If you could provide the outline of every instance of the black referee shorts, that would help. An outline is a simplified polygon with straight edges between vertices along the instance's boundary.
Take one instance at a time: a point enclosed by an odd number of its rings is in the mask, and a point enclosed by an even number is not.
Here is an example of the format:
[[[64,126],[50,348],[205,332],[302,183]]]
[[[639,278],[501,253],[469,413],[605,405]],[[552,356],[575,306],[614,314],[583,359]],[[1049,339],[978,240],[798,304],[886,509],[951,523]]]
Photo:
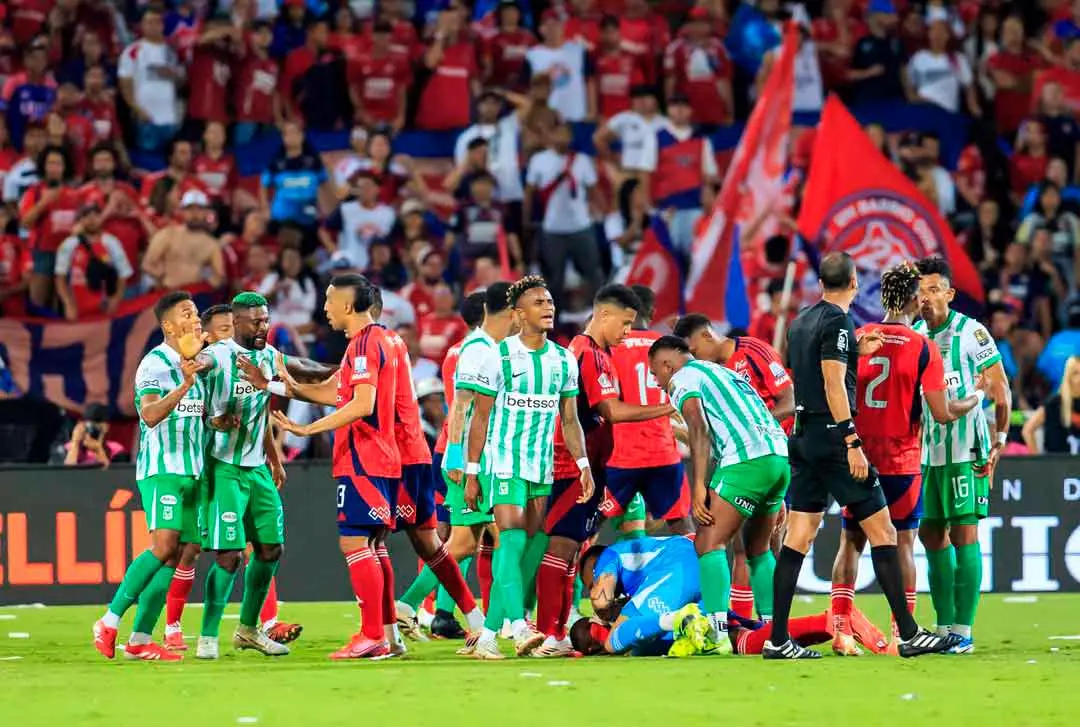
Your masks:
[[[867,480],[857,481],[849,471],[846,448],[825,425],[833,423],[831,417],[818,420],[800,421],[796,433],[789,439],[789,458],[792,468],[792,477],[789,489],[791,510],[812,513],[825,512],[830,495],[842,506],[858,512],[863,518],[887,505],[878,480],[877,471],[870,465]]]

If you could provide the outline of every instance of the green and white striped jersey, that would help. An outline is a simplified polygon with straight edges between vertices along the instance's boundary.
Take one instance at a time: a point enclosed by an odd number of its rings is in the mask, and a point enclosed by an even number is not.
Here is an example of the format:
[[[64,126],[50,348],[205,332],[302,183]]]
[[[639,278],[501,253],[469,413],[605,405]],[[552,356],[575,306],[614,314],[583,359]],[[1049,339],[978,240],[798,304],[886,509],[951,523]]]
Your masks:
[[[951,399],[965,398],[976,390],[976,375],[1002,360],[992,337],[984,326],[975,320],[951,310],[945,322],[940,328],[930,329],[924,320],[917,321],[912,328],[936,344],[943,360],[947,395]],[[941,466],[959,462],[985,461],[992,446],[989,426],[983,410],[977,407],[953,422],[946,424],[936,423],[925,404],[923,410],[922,465]]]
[[[154,348],[142,359],[136,373],[135,384],[135,405],[140,414],[139,443],[136,465],[136,479],[140,480],[160,474],[199,476],[203,470],[206,435],[203,417],[205,406],[206,384],[198,375],[194,383],[170,414],[153,428],[149,427],[141,418],[141,398],[147,394],[157,394],[164,397],[182,385],[181,355],[163,342]]]
[[[495,397],[485,450],[489,472],[498,479],[519,478],[533,483],[548,484],[553,483],[555,428],[562,399],[578,395],[578,364],[568,350],[549,340],[535,352],[523,344],[519,336],[512,336],[487,350],[480,369],[472,381],[460,381],[459,387]]]
[[[485,360],[491,351],[498,347],[496,341],[479,326],[464,338],[459,349],[458,358],[452,384],[455,396],[459,390],[466,389],[477,391]],[[465,413],[463,429],[462,446],[467,449],[468,435],[476,405],[470,401]],[[486,473],[486,457],[481,456],[480,469]],[[446,470],[446,461],[444,457],[442,469]]]
[[[261,351],[245,349],[231,338],[208,346],[202,353],[210,357],[215,365],[206,373],[209,392],[207,399],[211,418],[227,413],[237,416],[240,422],[236,428],[223,432],[210,429],[209,454],[215,459],[238,466],[253,467],[266,463],[264,440],[268,425],[268,405],[272,394],[256,388],[240,376],[236,363],[238,357],[245,356],[261,370],[268,380],[274,377],[276,349],[269,344]]]
[[[691,360],[671,378],[669,389],[672,402],[681,413],[686,402],[694,397],[700,400],[712,439],[714,456],[718,467],[724,467],[768,455],[788,456],[786,435],[765,404],[748,382],[733,371],[712,362]]]

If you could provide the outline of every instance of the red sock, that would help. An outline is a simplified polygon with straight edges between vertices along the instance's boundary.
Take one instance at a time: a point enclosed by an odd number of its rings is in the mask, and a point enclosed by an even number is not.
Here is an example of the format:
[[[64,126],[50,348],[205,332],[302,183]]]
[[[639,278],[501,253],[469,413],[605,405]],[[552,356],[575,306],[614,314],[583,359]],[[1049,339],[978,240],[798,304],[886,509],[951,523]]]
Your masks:
[[[730,595],[730,609],[742,618],[753,619],[754,602],[753,593],[749,586],[741,585],[732,585]]]
[[[263,624],[272,621],[276,622],[278,615],[278,601],[276,585],[276,576],[271,579],[269,590],[260,612],[260,623]]]
[[[853,605],[854,589],[853,585],[833,583],[831,590],[831,607],[835,628],[841,631],[841,623],[845,633],[851,633],[850,616]]]
[[[571,609],[574,605],[573,600],[577,570],[576,562],[569,565],[569,569],[564,578],[564,587],[562,605],[558,623],[556,638],[561,640],[567,637],[567,633],[568,621]]]
[[[382,613],[384,584],[383,571],[375,554],[370,548],[366,546],[345,554],[345,559],[348,567],[351,584],[361,612],[363,635],[367,638],[383,642],[383,617]]]
[[[493,577],[492,566],[494,546],[484,544],[479,547],[476,563],[477,563],[477,577],[480,584],[483,607],[486,614],[489,607],[491,590],[493,581]]]
[[[195,568],[186,569],[177,569],[171,581],[167,595],[166,604],[166,624],[174,624],[180,622],[188,598],[194,582],[195,574]]]
[[[545,553],[536,575],[537,601],[537,615],[536,626],[538,631],[546,636],[557,636],[565,597],[565,579],[570,566],[566,561],[550,553]]]
[[[388,550],[385,545],[381,545],[375,550],[383,576],[382,616],[384,625],[392,625],[396,623],[396,603],[394,573]]]
[[[832,639],[832,635],[829,631],[828,626],[827,614],[823,613],[818,615],[790,618],[788,628],[789,636],[801,645],[807,646],[826,642]],[[761,654],[765,641],[771,637],[771,628],[765,627],[755,630],[745,630],[740,633],[737,642],[737,653],[741,655],[752,655]]]
[[[458,564],[450,555],[444,543],[428,562],[428,566],[448,593],[454,600],[463,614],[467,614],[476,609],[477,605]]]

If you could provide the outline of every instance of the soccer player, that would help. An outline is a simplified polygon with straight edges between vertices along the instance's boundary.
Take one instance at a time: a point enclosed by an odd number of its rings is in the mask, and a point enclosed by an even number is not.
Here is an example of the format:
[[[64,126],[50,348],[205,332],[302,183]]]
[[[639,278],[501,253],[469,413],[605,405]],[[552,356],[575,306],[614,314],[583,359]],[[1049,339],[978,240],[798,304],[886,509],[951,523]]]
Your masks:
[[[182,543],[198,542],[197,521],[197,485],[204,466],[204,385],[197,375],[200,365],[193,359],[201,347],[201,325],[195,303],[186,291],[165,293],[153,307],[165,339],[141,360],[135,379],[135,400],[140,422],[136,480],[149,521],[151,548],[134,558],[103,617],[93,625],[94,647],[107,658],[114,658],[119,620],[136,600],[140,601],[131,638],[123,651],[128,659],[176,661],[183,657],[151,641],[151,633],[164,606],[169,585],[175,571]]]
[[[858,339],[848,310],[859,289],[857,272],[852,257],[843,252],[826,255],[818,266],[823,293],[822,300],[799,313],[789,332],[789,359],[793,373],[798,419],[795,431],[789,442],[792,476],[790,496],[791,510],[774,577],[774,619],[770,638],[761,651],[765,659],[817,659],[822,655],[791,640],[788,625],[791,605],[803,561],[816,536],[830,497],[846,508],[869,540],[875,574],[897,623],[899,633],[898,654],[906,658],[941,652],[946,646],[944,639],[920,628],[907,608],[896,542],[897,538],[875,470],[868,462],[853,418],[857,412],[856,384],[858,355],[872,355],[883,346],[883,334],[873,331]]]
[[[208,346],[198,357],[207,369],[210,413],[213,428],[207,472],[209,490],[203,508],[203,548],[215,552],[215,561],[207,575],[204,591],[204,609],[196,658],[217,660],[220,622],[243,557],[244,546],[250,541],[254,550],[246,568],[239,623],[232,642],[237,649],[253,649],[270,656],[288,654],[288,647],[270,638],[260,627],[259,615],[284,549],[284,515],[279,490],[287,477],[269,423],[270,393],[265,386],[256,386],[244,372],[256,371],[264,379],[272,375],[279,352],[267,343],[270,321],[267,299],[255,292],[242,292],[231,301],[235,336]],[[322,379],[331,374],[334,368],[290,356],[284,363],[298,376]]]
[[[183,543],[174,576],[171,581],[166,600],[166,619],[164,645],[169,649],[175,651],[186,651],[188,647],[184,639],[181,622],[184,609],[194,583],[196,562],[201,550],[201,542]],[[207,345],[232,338],[234,334],[232,310],[230,304],[216,304],[202,311],[200,315],[203,343]]]
[[[975,407],[982,397],[973,395],[960,400],[947,400],[942,361],[936,347],[910,328],[918,309],[919,273],[912,263],[902,263],[882,273],[880,291],[885,316],[884,321],[859,328],[857,338],[877,330],[883,337],[883,345],[873,356],[861,357],[858,363],[856,397],[860,407],[854,420],[870,465],[876,468],[897,537],[897,546],[908,609],[913,614],[916,600],[916,575],[913,546],[922,513],[920,414],[919,388],[932,417],[939,425],[954,421]],[[843,530],[832,573],[831,609],[834,621],[833,651],[839,655],[860,655],[850,617],[859,560],[867,539],[846,508],[842,513]],[[880,651],[881,644],[863,643],[873,651]]]
[[[722,648],[730,645],[727,638],[727,618],[730,593],[730,573],[725,546],[746,522],[746,537],[751,586],[762,616],[771,615],[774,562],[771,556],[770,540],[790,479],[786,435],[752,387],[739,374],[712,362],[694,360],[684,339],[664,335],[649,350],[650,368],[660,385],[665,388],[687,425],[691,455],[691,492],[693,513],[699,524],[695,544],[699,559],[704,610],[712,627],[711,640]],[[711,468],[711,482],[705,482]]]
[[[786,432],[790,434],[795,410],[793,385],[778,354],[769,343],[750,336],[727,337],[715,331],[707,316],[691,313],[678,320],[673,329],[673,334],[686,340],[695,358],[720,364],[736,372],[748,382],[765,403]],[[733,552],[731,609],[745,618],[750,618],[754,610],[754,600],[750,582],[744,539],[735,536],[730,543]],[[760,557],[775,560],[771,552]]]
[[[644,421],[616,422],[612,424],[614,447],[606,469],[606,493],[600,509],[603,515],[614,518],[624,513],[636,497],[643,497],[646,509],[658,519],[666,521],[670,530],[678,534],[687,534],[694,530],[689,515],[690,500],[682,463],[669,417],[658,417]],[[624,403],[643,406],[658,406],[670,403],[667,394],[657,383],[649,369],[648,350],[661,334],[648,330],[654,311],[655,296],[652,290],[644,286],[631,286],[641,304],[631,332],[617,345],[611,349],[611,357],[616,374],[620,400]]]
[[[489,350],[472,382],[460,381],[458,388],[473,390],[475,411],[470,425],[465,470],[465,500],[470,509],[493,513],[500,533],[493,564],[496,587],[482,632],[472,652],[479,659],[503,659],[495,639],[504,617],[511,619],[516,654],[523,656],[531,653],[546,638],[525,620],[523,583],[533,578],[547,541],[539,535],[553,479],[555,426],[560,420],[565,441],[581,473],[580,503],[587,503],[594,494],[594,482],[577,411],[578,365],[571,353],[547,338],[555,323],[554,301],[543,277],[526,276],[511,286],[507,296],[521,330]],[[486,468],[482,480],[478,479],[481,453],[486,453]]]
[[[977,376],[982,376],[981,385],[993,402],[995,423],[993,434],[981,409],[969,412],[955,422],[942,425],[923,412],[923,484],[925,512],[919,535],[926,550],[931,597],[937,616],[938,634],[945,634],[953,654],[973,653],[972,633],[982,580],[982,558],[978,536],[978,521],[988,515],[989,491],[995,468],[1007,440],[1011,409],[1010,389],[999,352],[988,330],[976,321],[949,308],[955,296],[948,264],[940,258],[927,258],[916,263],[921,274],[919,300],[922,319],[913,329],[927,336],[941,351],[950,398],[964,398],[980,387]]]
[[[375,302],[375,287],[361,274],[345,274],[334,277],[328,287],[324,309],[331,328],[344,331],[350,340],[337,374],[318,384],[299,384],[278,366],[280,390],[276,392],[328,406],[336,404],[338,410],[310,424],[299,425],[276,411],[272,416],[282,429],[304,437],[334,430],[333,476],[337,482],[337,518],[340,548],[345,557],[353,590],[361,610],[362,628],[345,646],[330,655],[332,659],[381,658],[391,654],[385,638],[383,612],[385,578],[377,550],[394,523],[395,499],[401,474],[401,459],[395,438],[396,356],[385,328],[375,325],[371,312]]]
[[[574,650],[566,633],[567,620],[572,606],[577,556],[583,543],[593,536],[600,521],[599,507],[604,497],[604,468],[612,450],[611,425],[618,422],[636,422],[669,417],[674,411],[669,404],[644,405],[628,403],[619,399],[620,382],[608,350],[623,340],[637,316],[641,303],[631,289],[623,285],[613,284],[602,287],[595,296],[592,316],[583,333],[571,340],[569,350],[576,360],[579,372],[578,415],[586,435],[587,456],[597,479],[591,498],[583,502],[579,467],[559,431],[555,433],[554,481],[544,526],[548,542],[537,576],[537,629],[545,635],[545,642],[531,653],[537,657],[570,655]]]
[[[465,616],[471,631],[479,631],[483,624],[483,617],[466,583],[456,560],[452,558],[435,531],[435,488],[430,451],[421,426],[419,409],[412,377],[412,366],[405,343],[396,333],[386,330],[396,361],[395,435],[402,462],[402,475],[397,495],[395,530],[405,530],[416,553],[448,591]],[[383,616],[391,656],[403,656],[407,651],[397,626],[393,570],[385,544],[380,543],[376,553],[384,570],[384,593]],[[372,316],[377,321],[382,312],[381,292],[376,288]]]
[[[433,571],[422,568],[396,605],[398,624],[408,637],[420,640],[418,620],[422,602],[429,597],[438,580]],[[436,520],[436,533],[441,541],[448,544],[451,533],[451,517],[446,502],[447,486],[442,470],[442,461],[446,448],[450,417],[446,416],[434,448],[431,467],[434,473]],[[454,601],[445,588],[439,583],[430,631],[436,638],[463,638],[465,633],[454,617]],[[448,411],[453,411],[454,392],[453,381],[461,348],[468,336],[449,348],[442,365],[442,378],[445,388]],[[483,323],[485,291],[479,291],[468,296],[462,301],[460,312],[471,334]],[[465,555],[459,563],[461,572],[466,575],[473,559],[472,555]],[[487,573],[490,577],[490,551],[487,555]],[[489,579],[486,590],[491,589]]]

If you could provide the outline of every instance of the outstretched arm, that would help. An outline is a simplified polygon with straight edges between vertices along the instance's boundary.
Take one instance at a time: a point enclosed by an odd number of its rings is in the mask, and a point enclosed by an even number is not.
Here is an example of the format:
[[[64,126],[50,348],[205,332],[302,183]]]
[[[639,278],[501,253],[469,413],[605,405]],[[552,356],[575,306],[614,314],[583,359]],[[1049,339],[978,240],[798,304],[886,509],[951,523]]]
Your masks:
[[[325,432],[332,431],[350,424],[360,419],[371,415],[374,409],[375,397],[375,387],[367,383],[361,383],[354,387],[353,398],[346,404],[330,414],[307,425],[300,425],[293,422],[279,411],[274,411],[273,416],[276,423],[284,430],[302,436],[311,436]]]
[[[288,372],[297,382],[306,383],[319,383],[323,382],[335,374],[340,366],[321,363],[307,358],[290,356],[285,361],[285,367]]]
[[[577,461],[580,472],[580,477],[582,492],[576,502],[585,503],[592,497],[595,487],[587,455],[584,433],[578,418],[576,396],[564,396],[560,402],[560,417],[563,437],[570,454]]]
[[[605,420],[610,423],[621,423],[646,421],[665,416],[670,416],[674,411],[673,407],[669,404],[651,405],[643,406],[628,403],[618,399],[607,399],[597,403],[597,408]]]

